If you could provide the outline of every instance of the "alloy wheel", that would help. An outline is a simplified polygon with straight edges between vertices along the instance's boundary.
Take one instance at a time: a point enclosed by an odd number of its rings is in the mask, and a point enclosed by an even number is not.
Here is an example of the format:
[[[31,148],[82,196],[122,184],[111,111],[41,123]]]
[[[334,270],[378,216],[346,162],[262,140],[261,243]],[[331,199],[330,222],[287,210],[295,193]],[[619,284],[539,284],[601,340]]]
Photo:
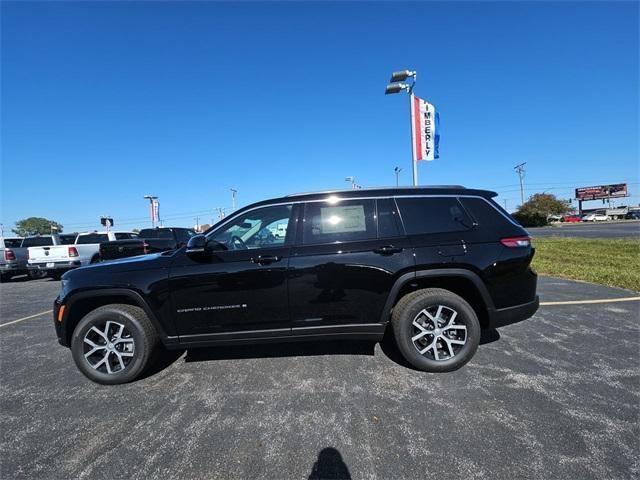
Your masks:
[[[113,321],[106,321],[105,324],[92,326],[85,335],[83,341],[83,352],[84,356],[90,367],[103,373],[112,374],[119,373],[126,369],[133,359],[135,351],[135,343],[133,337],[124,324]]]
[[[423,309],[417,314],[412,323],[413,327],[411,340],[414,346],[421,355],[436,361],[443,361],[451,359],[463,348],[467,341],[467,327],[459,319],[457,311],[444,305],[438,305]]]

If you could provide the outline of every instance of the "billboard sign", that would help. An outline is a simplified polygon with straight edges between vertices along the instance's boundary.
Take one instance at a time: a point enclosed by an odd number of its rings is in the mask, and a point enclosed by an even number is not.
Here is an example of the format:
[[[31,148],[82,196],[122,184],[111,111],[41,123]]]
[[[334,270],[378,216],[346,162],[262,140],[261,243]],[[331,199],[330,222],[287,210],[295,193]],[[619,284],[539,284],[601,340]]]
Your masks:
[[[617,184],[595,186],[576,188],[575,191],[575,199],[580,201],[602,199],[622,197],[628,196],[627,185],[628,184],[623,183]]]

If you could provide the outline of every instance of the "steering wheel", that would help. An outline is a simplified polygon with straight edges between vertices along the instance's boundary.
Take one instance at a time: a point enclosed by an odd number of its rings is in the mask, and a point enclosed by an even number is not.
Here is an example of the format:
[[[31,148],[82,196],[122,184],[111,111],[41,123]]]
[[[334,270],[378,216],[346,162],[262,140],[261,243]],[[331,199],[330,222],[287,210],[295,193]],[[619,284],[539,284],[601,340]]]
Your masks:
[[[245,243],[240,237],[236,235],[232,235],[230,241],[231,239],[231,244],[233,245],[235,250],[247,250],[248,248]]]

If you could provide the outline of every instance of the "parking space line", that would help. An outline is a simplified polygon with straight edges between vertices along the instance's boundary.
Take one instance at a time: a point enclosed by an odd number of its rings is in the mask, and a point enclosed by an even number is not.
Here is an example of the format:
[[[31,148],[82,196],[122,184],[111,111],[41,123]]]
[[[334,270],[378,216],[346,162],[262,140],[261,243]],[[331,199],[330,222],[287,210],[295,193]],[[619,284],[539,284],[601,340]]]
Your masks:
[[[1,324],[0,323],[0,328],[23,321],[41,316],[47,314],[52,313],[52,310],[49,310],[42,312],[29,316],[15,320]]]
[[[625,297],[621,298],[598,299],[590,300],[580,300],[566,301],[544,302],[540,302],[540,306],[568,305],[592,304],[609,303],[619,302],[640,301],[640,297]]]

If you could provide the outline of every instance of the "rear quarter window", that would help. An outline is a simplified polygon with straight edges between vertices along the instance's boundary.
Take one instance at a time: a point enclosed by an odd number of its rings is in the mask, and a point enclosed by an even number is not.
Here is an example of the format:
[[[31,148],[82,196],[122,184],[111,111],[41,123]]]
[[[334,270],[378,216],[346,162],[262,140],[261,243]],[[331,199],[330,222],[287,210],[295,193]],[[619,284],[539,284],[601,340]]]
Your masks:
[[[396,198],[405,229],[407,235],[429,234],[464,231],[472,227],[473,222],[462,207],[457,198],[453,197],[422,197],[418,198]]]
[[[494,229],[510,224],[510,220],[517,225],[519,224],[505,211],[497,204],[491,204],[480,198],[462,197],[460,200],[464,206],[471,214],[479,225],[490,229]]]

